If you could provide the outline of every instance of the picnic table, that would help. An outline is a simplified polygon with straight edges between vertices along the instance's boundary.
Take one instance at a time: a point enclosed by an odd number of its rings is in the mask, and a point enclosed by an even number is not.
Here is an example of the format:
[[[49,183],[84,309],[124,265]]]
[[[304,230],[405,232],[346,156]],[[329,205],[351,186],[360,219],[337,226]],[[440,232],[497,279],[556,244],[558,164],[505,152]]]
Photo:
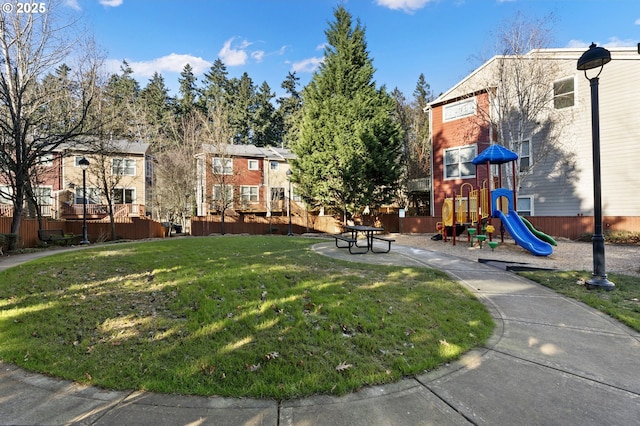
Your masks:
[[[387,253],[390,251],[391,243],[396,240],[381,236],[377,233],[384,231],[384,228],[372,226],[358,225],[348,225],[343,227],[348,235],[338,234],[333,236],[336,240],[336,246],[340,248],[348,248],[351,254],[362,254],[370,251],[374,253]],[[374,248],[374,240],[382,241],[387,243],[387,247],[386,250],[380,250],[376,251]],[[366,238],[359,243],[358,236],[359,233],[364,235]],[[347,243],[347,245],[340,246],[338,242],[339,240]],[[353,247],[366,250],[362,251],[358,250],[354,251]]]

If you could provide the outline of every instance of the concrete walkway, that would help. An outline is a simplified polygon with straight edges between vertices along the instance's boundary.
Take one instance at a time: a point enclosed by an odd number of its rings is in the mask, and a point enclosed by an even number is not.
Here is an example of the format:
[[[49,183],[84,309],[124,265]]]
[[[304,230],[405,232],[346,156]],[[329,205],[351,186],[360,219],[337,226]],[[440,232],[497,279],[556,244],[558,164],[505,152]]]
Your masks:
[[[373,387],[342,397],[319,396],[280,403],[268,400],[193,397],[135,392],[118,392],[83,386],[26,372],[14,366],[0,363],[0,424],[36,425],[45,424],[140,425],[427,425],[467,424],[514,425],[629,425],[640,423],[640,335],[597,311],[513,274],[486,265],[407,246],[394,246],[389,254],[349,255],[347,250],[336,249],[333,241],[316,244],[313,249],[324,255],[364,262],[429,266],[445,271],[471,290],[487,305],[497,325],[494,334],[484,347],[471,351],[459,361],[430,373],[389,385]],[[0,259],[0,269],[30,258],[15,256],[13,260]]]

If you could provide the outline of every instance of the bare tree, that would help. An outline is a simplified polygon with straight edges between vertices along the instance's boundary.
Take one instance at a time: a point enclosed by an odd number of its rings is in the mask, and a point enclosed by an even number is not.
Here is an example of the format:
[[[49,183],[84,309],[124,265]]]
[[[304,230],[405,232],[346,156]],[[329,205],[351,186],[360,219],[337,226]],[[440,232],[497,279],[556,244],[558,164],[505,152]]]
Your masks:
[[[202,142],[203,127],[201,114],[195,110],[179,118],[170,125],[172,133],[172,141],[168,141],[155,154],[155,169],[156,181],[154,186],[153,203],[159,217],[171,222],[177,222],[185,226],[195,206],[196,170],[194,165],[199,146]]]
[[[211,194],[213,204],[214,204],[221,214],[222,228],[222,233],[225,234],[225,223],[226,211],[233,206],[236,197],[233,187],[236,176],[233,166],[233,157],[229,149],[233,136],[233,131],[230,125],[227,112],[222,105],[218,104],[213,106],[208,109],[206,117],[203,117],[203,142],[209,144],[214,155],[213,162],[210,166],[212,173],[215,193]]]
[[[12,185],[14,210],[11,233],[19,233],[24,204],[30,184],[31,171],[44,155],[51,153],[61,144],[83,134],[87,111],[94,98],[95,81],[100,60],[92,43],[85,37],[74,37],[75,22],[63,21],[62,1],[42,1],[40,13],[18,14],[15,10],[20,1],[10,0],[15,12],[0,14],[0,142],[2,146],[0,161],[5,180]],[[65,79],[58,84],[43,84],[43,78],[67,60],[72,64]]]
[[[554,16],[550,15],[540,19],[528,19],[518,13],[511,22],[501,26],[495,38],[497,55],[493,59],[490,67],[481,79],[483,87],[489,94],[489,108],[485,110],[479,109],[481,123],[493,131],[492,140],[506,147],[519,155],[517,167],[518,190],[528,175],[532,173],[534,166],[558,148],[563,122],[558,114],[553,114],[554,81],[558,78],[560,70],[555,62],[541,51],[551,44],[551,26],[554,21]],[[513,189],[513,184],[510,173],[506,173],[507,185]]]

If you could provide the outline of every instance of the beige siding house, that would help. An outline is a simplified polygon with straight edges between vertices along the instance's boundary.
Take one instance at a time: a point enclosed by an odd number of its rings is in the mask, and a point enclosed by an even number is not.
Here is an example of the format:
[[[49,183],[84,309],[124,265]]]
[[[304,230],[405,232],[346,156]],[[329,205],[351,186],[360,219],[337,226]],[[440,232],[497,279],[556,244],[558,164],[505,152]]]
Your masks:
[[[542,74],[536,77],[532,71],[530,81],[542,82],[539,88],[525,87],[518,88],[524,92],[537,90],[547,93],[546,104],[536,109],[529,125],[521,136],[515,136],[515,143],[508,147],[520,155],[517,189],[518,210],[527,215],[536,216],[588,216],[593,214],[593,179],[590,84],[583,71],[577,71],[577,61],[587,48],[574,49],[546,49],[534,51],[519,59],[539,64],[530,70],[542,70]],[[599,96],[602,185],[602,206],[604,216],[640,216],[640,198],[635,192],[640,186],[640,175],[637,171],[640,158],[640,56],[635,48],[609,48],[613,60],[604,66],[599,77]],[[446,130],[455,127],[433,122],[435,116],[437,120],[455,120],[456,110],[466,118],[475,117],[477,125],[488,127],[490,141],[503,143],[500,133],[501,96],[515,97],[515,88],[505,86],[515,84],[503,67],[516,57],[494,57],[481,66],[430,104],[431,129],[445,129],[432,137],[443,138],[457,145],[477,145],[479,154],[484,147],[468,133]],[[444,153],[433,151],[434,173],[442,168]],[[489,107],[482,111],[477,100],[484,96],[489,96]],[[587,74],[589,78],[595,77],[599,70],[590,70]],[[507,180],[503,186],[511,187],[512,183]],[[434,175],[434,180],[446,178]]]

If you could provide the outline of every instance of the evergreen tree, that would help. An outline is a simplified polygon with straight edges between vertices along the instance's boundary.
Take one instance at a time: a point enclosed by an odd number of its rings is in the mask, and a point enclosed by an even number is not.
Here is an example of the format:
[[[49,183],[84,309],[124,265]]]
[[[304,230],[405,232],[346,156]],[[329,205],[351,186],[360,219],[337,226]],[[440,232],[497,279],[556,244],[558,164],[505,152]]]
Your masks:
[[[190,64],[186,64],[183,69],[178,80],[179,84],[178,113],[183,116],[188,115],[194,108],[196,104],[197,96],[196,81],[197,79],[193,73],[193,70]]]
[[[325,33],[328,42],[323,63],[303,92],[304,104],[302,110],[300,139],[291,146],[298,157],[294,165],[294,176],[299,194],[310,204],[338,207],[344,211],[379,205],[394,196],[401,170],[399,162],[402,146],[401,128],[393,120],[394,102],[384,88],[376,89],[373,79],[374,69],[367,50],[364,28],[358,22],[354,25],[350,14],[341,6],[334,11],[335,20]]]
[[[228,99],[231,100],[228,104],[227,111],[229,115],[229,122],[234,135],[233,140],[235,144],[251,144],[253,137],[253,119],[255,111],[255,99],[256,95],[253,81],[245,71],[240,79],[236,78],[229,80],[228,92],[229,96]]]
[[[430,134],[429,123],[425,110],[428,104],[434,99],[429,85],[426,81],[424,76],[421,72],[413,94],[413,98],[411,117],[411,137],[409,141],[409,156],[408,160],[411,178],[419,178],[431,175],[430,166],[430,156],[431,150],[429,134]]]
[[[266,80],[257,91],[255,99],[255,110],[253,120],[253,132],[252,143],[259,147],[268,146],[274,146],[279,144],[282,131],[279,118],[275,108],[271,101],[276,96],[272,92]]]
[[[278,114],[278,118],[281,122],[282,130],[281,140],[284,147],[290,147],[293,141],[297,140],[298,128],[300,120],[300,113],[302,106],[302,97],[297,88],[299,84],[299,77],[294,73],[290,72],[280,86],[285,89],[287,96],[278,98],[277,102],[279,105]]]
[[[175,101],[168,95],[168,89],[165,85],[164,78],[156,71],[147,85],[140,93],[140,105],[148,127],[148,131],[144,138],[150,142],[157,145],[160,141],[164,140],[167,135],[168,131],[167,127],[171,125],[172,115],[171,108]]]
[[[100,106],[103,116],[98,118],[99,124],[96,133],[109,137],[136,139],[139,137],[139,123],[140,117],[136,116],[135,111],[137,107],[138,98],[140,90],[138,82],[132,77],[133,71],[125,59],[121,66],[121,75],[117,74],[113,74],[110,78],[104,91],[106,105]]]
[[[228,73],[225,65],[221,59],[217,58],[208,72],[204,74],[204,86],[201,91],[201,100],[205,110],[225,102],[227,101],[228,91]]]

